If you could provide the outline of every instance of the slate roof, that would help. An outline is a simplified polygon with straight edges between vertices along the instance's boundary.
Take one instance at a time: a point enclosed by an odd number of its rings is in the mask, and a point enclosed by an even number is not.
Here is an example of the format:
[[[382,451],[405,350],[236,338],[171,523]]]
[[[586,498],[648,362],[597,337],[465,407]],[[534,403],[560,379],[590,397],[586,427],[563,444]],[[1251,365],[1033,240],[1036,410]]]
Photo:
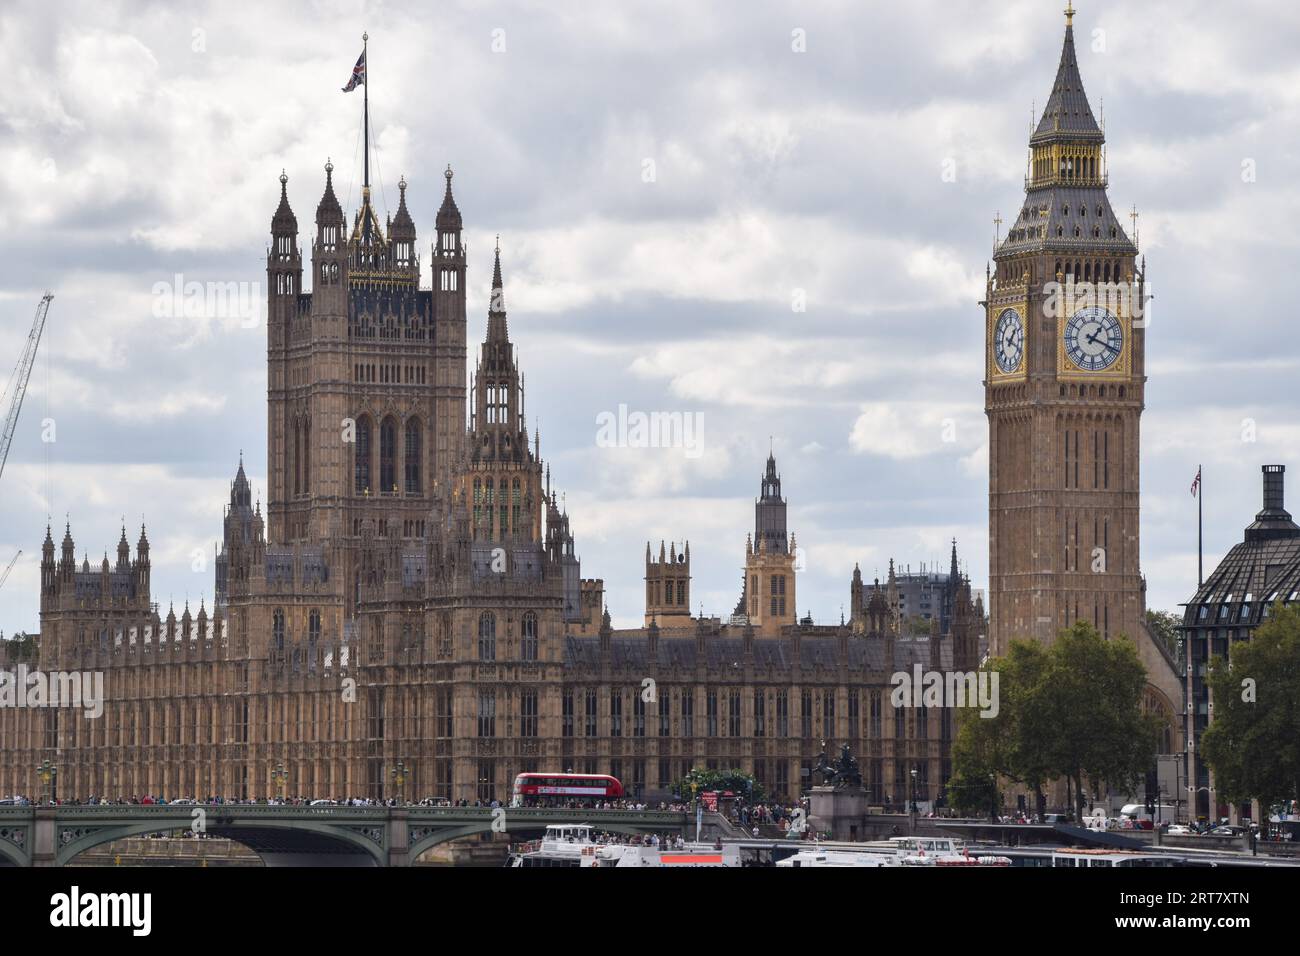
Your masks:
[[[1075,141],[1102,142],[1103,134],[1091,110],[1084,88],[1076,57],[1072,25],[1067,25],[1058,69],[1052,90],[1037,127],[1030,141],[1031,145],[1043,142],[1066,140]]]
[[[693,669],[702,664],[712,671],[742,666],[744,661],[744,637],[706,635],[704,639],[704,661],[699,661],[699,645],[696,636],[659,637],[656,667]],[[930,637],[894,640],[894,661],[887,668],[885,658],[886,641],[880,638],[849,635],[847,644],[849,669],[859,671],[909,670],[916,663],[930,669]],[[610,639],[610,666],[615,669],[643,669],[650,665],[649,640],[644,628],[614,633]],[[790,671],[795,658],[792,638],[755,637],[753,641],[753,664],[759,670]],[[840,638],[836,636],[810,636],[800,640],[799,662],[804,669],[837,669],[840,665]],[[567,635],[563,662],[568,669],[594,669],[600,666],[600,637]],[[940,655],[942,668],[950,668],[952,663],[952,642],[942,641]]]

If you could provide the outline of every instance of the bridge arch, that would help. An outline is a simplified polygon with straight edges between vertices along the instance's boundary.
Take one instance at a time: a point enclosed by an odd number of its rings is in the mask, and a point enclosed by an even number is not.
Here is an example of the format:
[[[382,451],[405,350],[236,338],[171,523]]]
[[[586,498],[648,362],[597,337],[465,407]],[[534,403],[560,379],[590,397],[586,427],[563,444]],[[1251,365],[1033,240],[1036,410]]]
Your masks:
[[[241,817],[238,813],[224,814],[210,811],[206,831],[210,836],[230,839],[257,854],[265,862],[268,855],[293,852],[301,853],[324,852],[361,856],[369,866],[385,866],[384,829],[381,824],[379,842],[350,827],[322,821],[296,819],[279,821],[270,819]],[[57,865],[65,866],[84,852],[113,841],[151,833],[191,829],[195,821],[188,812],[182,816],[162,816],[151,820],[104,824],[56,824]]]
[[[23,835],[24,842],[27,846],[27,852],[9,840],[3,831],[14,828],[0,826],[0,856],[3,860],[0,865],[9,865],[21,867],[26,867],[31,863],[29,858],[31,837],[31,831],[28,827]]]

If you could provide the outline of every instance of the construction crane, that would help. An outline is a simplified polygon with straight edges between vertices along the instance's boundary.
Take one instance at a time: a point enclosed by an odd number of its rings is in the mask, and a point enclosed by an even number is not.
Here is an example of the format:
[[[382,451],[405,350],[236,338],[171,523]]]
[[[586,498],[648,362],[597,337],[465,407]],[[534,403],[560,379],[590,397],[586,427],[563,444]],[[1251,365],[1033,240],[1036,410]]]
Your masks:
[[[11,560],[2,572],[0,572],[0,588],[2,588],[16,563],[22,553],[21,548]]]
[[[0,438],[0,476],[2,474],[16,429],[19,415],[25,395],[53,294],[46,292],[37,307],[35,317],[24,350],[0,400],[0,407],[9,402]]]

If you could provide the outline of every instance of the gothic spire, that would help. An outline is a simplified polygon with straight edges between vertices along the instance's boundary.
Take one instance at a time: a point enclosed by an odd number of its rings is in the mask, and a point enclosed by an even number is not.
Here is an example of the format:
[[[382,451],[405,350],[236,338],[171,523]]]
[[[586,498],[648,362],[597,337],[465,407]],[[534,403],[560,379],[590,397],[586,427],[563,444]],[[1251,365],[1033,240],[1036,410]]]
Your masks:
[[[462,226],[461,215],[452,193],[452,185],[453,172],[449,163],[444,173],[446,184],[444,198],[436,218],[437,232],[458,232]]]
[[[407,183],[403,175],[398,181],[399,195],[399,206],[390,224],[389,235],[391,239],[414,239],[416,234],[415,226],[408,210],[405,197]]]
[[[332,184],[332,172],[334,168],[332,162],[327,157],[327,162],[324,167],[327,175],[327,179],[324,192],[318,206],[316,216],[317,224],[335,224],[343,221],[343,214],[341,206],[334,192]]]
[[[1101,130],[1091,111],[1083,86],[1075,49],[1072,21],[1074,10],[1072,5],[1066,9],[1066,29],[1056,78],[1037,127],[1030,141],[1031,146],[1041,142],[1059,140],[1101,142],[1104,138]]]
[[[509,339],[504,298],[500,251],[500,243],[498,235],[495,250],[494,270],[489,310],[489,317],[487,335],[487,343],[508,343]]]
[[[288,178],[283,169],[279,179],[281,186],[281,194],[280,201],[272,220],[272,234],[277,235],[297,235],[297,223],[296,218],[290,206],[287,196],[287,184]]]

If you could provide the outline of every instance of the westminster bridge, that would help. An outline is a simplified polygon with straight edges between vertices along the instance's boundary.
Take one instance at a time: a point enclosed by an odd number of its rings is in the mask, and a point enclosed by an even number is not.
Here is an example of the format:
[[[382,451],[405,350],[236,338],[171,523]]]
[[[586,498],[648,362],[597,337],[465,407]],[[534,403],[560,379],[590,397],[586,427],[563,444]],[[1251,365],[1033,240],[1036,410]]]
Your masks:
[[[589,823],[601,831],[625,834],[686,834],[694,818],[681,811],[407,806],[384,807],[235,804],[100,805],[0,806],[0,866],[65,866],[83,852],[115,840],[159,832],[193,831],[234,841],[254,851],[267,866],[410,866],[425,851],[438,844],[487,833],[504,832],[521,839],[539,836],[550,823]]]

